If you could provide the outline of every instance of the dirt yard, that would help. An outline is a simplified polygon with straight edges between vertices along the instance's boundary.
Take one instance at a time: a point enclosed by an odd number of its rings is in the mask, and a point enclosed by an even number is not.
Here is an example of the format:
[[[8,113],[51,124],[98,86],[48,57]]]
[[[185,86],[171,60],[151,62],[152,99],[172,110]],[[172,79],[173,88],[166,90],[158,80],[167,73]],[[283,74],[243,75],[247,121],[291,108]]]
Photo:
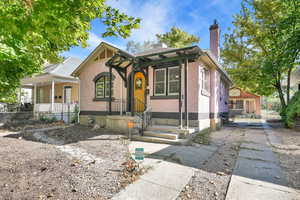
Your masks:
[[[192,178],[189,183],[181,193],[179,199],[185,200],[189,199],[206,200],[216,199],[221,200],[225,199],[227,189],[230,179],[238,154],[240,143],[243,139],[245,130],[241,129],[233,128],[223,128],[221,131],[212,132],[209,136],[209,145],[217,146],[218,148],[216,152],[207,160],[200,164],[199,169]]]
[[[274,147],[273,149],[277,154],[279,158],[281,166],[286,176],[288,177],[290,186],[297,189],[300,189],[300,134],[300,130],[287,129],[283,127],[284,126],[280,123],[274,123],[270,125],[274,128],[272,129],[276,136],[280,138],[283,144],[282,147],[284,148],[276,148]]]
[[[105,130],[93,131],[90,128],[82,126],[75,126],[69,128],[29,134],[16,134],[7,132],[7,130],[0,130],[0,158],[1,162],[0,169],[0,193],[1,199],[105,199],[109,199],[121,189],[128,184],[128,179],[124,175],[124,163],[129,159],[128,148],[125,140],[121,139],[121,135],[115,134]],[[59,141],[62,145],[58,145],[46,144],[55,141]]]

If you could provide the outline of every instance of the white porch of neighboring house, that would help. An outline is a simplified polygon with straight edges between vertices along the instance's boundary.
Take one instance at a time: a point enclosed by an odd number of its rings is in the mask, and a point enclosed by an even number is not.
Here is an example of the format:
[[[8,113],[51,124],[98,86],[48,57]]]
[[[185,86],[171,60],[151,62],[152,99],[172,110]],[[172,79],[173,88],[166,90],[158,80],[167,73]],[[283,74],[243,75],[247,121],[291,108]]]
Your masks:
[[[79,79],[69,76],[70,77],[51,74],[43,74],[30,78],[26,78],[21,80],[21,88],[30,88],[32,91],[32,97],[33,111],[36,117],[42,113],[49,114],[53,114],[58,119],[63,119],[63,113],[69,113],[75,112],[77,106],[79,112],[79,96],[80,88]]]

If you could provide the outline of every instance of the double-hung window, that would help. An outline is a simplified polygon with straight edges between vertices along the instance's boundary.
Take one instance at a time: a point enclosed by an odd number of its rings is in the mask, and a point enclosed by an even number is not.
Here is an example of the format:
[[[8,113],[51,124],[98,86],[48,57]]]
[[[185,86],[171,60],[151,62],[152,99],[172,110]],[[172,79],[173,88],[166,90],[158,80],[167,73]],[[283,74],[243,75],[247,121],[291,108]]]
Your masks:
[[[110,94],[110,81],[108,76],[101,76],[100,78],[95,81],[95,98],[98,99],[105,98],[109,98]]]
[[[161,96],[166,95],[166,68],[162,68],[164,69],[156,69],[155,72],[154,79],[155,77],[154,86],[154,92],[155,96]]]
[[[205,94],[209,95],[210,91],[210,73],[208,69],[204,68],[203,70],[202,77],[202,90]]]
[[[175,67],[171,67],[165,68],[155,69],[154,74],[154,96],[171,96],[178,95],[179,93],[179,67],[177,66]]]
[[[178,95],[179,93],[179,67],[172,67],[168,68],[168,95]]]

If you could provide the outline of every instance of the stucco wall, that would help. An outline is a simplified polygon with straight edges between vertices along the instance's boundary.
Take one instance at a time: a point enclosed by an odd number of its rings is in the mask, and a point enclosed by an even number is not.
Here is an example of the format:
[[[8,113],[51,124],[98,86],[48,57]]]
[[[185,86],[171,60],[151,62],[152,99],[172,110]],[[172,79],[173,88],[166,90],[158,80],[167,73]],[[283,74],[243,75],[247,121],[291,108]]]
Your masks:
[[[188,68],[188,112],[191,112],[196,113],[198,110],[198,87],[199,89],[198,82],[198,70],[199,62],[192,62],[194,63],[189,63]],[[153,112],[178,112],[179,110],[179,100],[177,99],[151,99],[149,98],[150,105],[152,109]],[[153,88],[153,67],[149,68],[149,86],[150,96],[153,96],[154,93]],[[182,67],[182,82],[184,81],[184,67]],[[184,95],[184,83],[182,83],[182,94]],[[184,99],[182,103],[182,110],[184,113]]]
[[[108,102],[106,101],[94,101],[95,95],[95,84],[93,80],[96,76],[102,72],[109,72],[109,68],[105,65],[105,61],[106,63],[107,59],[94,61],[93,57],[81,70],[79,77],[81,84],[80,90],[81,92],[81,97],[80,102],[81,110],[90,111],[107,111],[108,106]],[[113,69],[113,76],[114,74],[115,78],[113,81],[113,95],[112,97],[116,99],[121,99],[121,90],[122,90],[123,90],[123,99],[125,100],[127,92],[125,89],[124,83],[120,83],[123,81],[122,80],[119,74]],[[123,88],[121,89],[121,84],[123,84]]]
[[[203,73],[202,75],[204,68],[205,68],[209,70],[209,67],[204,65],[204,64],[199,62],[198,71],[198,86],[199,90],[197,91],[199,102],[198,106],[199,124],[199,129],[202,130],[202,129],[210,127],[210,121],[209,117],[210,109],[210,96],[202,91],[203,85]]]

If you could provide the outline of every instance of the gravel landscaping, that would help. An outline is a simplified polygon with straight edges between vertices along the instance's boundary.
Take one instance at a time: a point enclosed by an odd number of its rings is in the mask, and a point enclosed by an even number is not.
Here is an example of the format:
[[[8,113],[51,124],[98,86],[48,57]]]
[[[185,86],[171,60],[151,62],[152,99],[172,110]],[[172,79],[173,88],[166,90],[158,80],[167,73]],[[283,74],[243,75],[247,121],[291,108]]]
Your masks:
[[[42,133],[54,141],[62,141],[64,145],[56,145],[48,144],[44,141],[40,140],[29,134],[10,134],[0,138],[0,196],[4,199],[109,199],[127,185],[138,178],[140,172],[135,162],[129,159],[129,155],[127,141],[122,139],[121,135],[115,134],[103,129],[94,131],[87,127],[81,126],[75,126],[67,128],[48,131]]]

